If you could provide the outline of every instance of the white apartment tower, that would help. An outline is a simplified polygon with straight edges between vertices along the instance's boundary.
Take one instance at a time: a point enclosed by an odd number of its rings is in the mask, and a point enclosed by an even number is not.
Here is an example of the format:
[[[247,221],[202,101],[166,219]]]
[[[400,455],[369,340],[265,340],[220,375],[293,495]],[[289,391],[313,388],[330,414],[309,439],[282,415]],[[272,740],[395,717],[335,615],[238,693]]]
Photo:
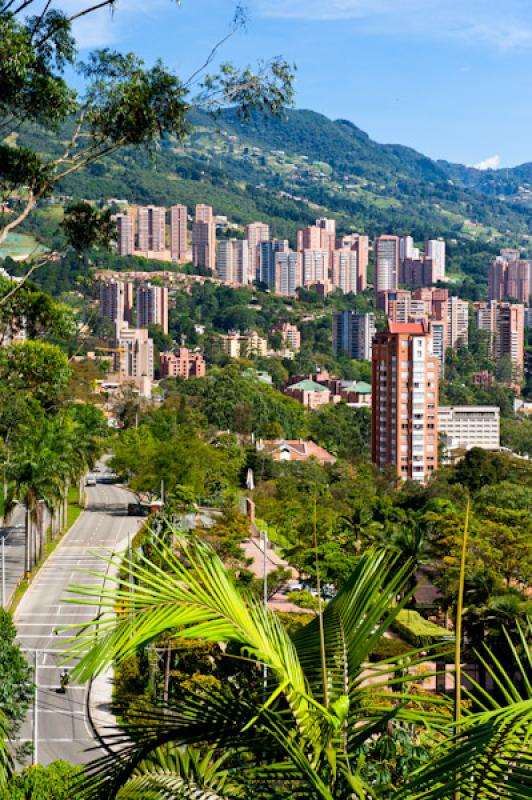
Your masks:
[[[279,252],[275,254],[275,290],[277,294],[295,297],[297,288],[301,287],[302,283],[302,258],[301,253],[288,250],[288,251]]]
[[[433,282],[441,281],[445,281],[446,265],[446,250],[445,241],[432,239],[425,242],[425,257],[432,259],[433,265]]]
[[[249,262],[248,266],[250,275],[248,283],[251,283],[259,279],[259,265],[260,243],[270,239],[270,229],[268,224],[260,222],[254,222],[247,225],[245,229],[245,239],[247,240],[249,248]]]
[[[226,284],[239,286],[248,284],[250,280],[249,258],[250,254],[249,244],[247,240],[227,239],[219,240],[216,266],[219,279]]]
[[[374,283],[376,292],[390,290],[398,289],[399,256],[399,237],[388,235],[380,235],[375,242],[375,274]]]

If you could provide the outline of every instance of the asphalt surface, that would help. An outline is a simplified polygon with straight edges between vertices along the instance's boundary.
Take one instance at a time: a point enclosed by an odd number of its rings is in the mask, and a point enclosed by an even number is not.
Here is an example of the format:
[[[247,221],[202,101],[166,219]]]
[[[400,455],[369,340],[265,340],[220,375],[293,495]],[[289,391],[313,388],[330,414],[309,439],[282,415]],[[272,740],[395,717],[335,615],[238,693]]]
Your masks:
[[[17,639],[31,664],[37,663],[36,676],[37,694],[36,735],[34,724],[34,709],[29,713],[20,733],[20,742],[37,741],[37,762],[44,765],[60,758],[75,764],[83,764],[97,756],[96,743],[87,716],[88,686],[71,684],[64,695],[57,691],[60,684],[61,658],[57,651],[61,638],[68,638],[72,633],[54,633],[61,626],[82,623],[98,614],[98,606],[75,605],[65,602],[67,587],[73,584],[103,586],[102,577],[84,574],[85,569],[105,572],[107,565],[98,558],[98,552],[103,553],[109,548],[125,549],[129,537],[134,534],[143,520],[135,517],[127,517],[127,503],[134,500],[133,495],[114,485],[101,483],[87,488],[88,506],[39,572],[17,608],[14,619],[17,629]],[[96,724],[108,725],[110,696],[93,710],[93,718]]]
[[[6,593],[4,607],[8,607],[10,598],[24,574],[25,542],[25,508],[18,504],[7,526],[0,528],[0,547],[1,545],[1,539],[5,537],[4,553],[5,555],[5,583]]]

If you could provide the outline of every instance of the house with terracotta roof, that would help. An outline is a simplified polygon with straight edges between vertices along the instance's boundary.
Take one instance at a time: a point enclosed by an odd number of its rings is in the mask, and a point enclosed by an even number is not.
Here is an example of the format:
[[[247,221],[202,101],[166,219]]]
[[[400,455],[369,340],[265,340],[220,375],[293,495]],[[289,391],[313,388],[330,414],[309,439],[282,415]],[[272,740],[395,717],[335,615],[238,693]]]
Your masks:
[[[307,461],[310,459],[315,459],[321,464],[333,464],[337,461],[334,456],[311,440],[290,440],[279,439],[267,441],[258,440],[256,446],[257,451],[262,452],[268,455],[275,461]]]

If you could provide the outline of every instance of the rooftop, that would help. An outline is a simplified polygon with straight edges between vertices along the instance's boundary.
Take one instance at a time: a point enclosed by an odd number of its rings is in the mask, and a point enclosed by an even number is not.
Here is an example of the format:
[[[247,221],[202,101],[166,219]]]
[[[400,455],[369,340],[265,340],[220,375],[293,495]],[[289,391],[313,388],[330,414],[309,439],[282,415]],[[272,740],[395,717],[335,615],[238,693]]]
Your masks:
[[[287,391],[295,389],[302,391],[313,391],[328,392],[329,390],[327,387],[314,381],[310,379],[306,379],[291,385],[287,387]]]

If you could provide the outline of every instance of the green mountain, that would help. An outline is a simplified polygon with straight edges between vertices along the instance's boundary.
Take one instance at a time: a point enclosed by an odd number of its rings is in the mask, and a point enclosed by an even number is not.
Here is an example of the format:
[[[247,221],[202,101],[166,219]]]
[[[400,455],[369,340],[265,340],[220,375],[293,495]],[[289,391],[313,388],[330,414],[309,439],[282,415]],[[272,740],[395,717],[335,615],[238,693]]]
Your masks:
[[[60,191],[79,197],[95,199],[114,197],[126,198],[129,202],[162,204],[207,202],[239,225],[258,218],[271,222],[274,235],[293,238],[297,228],[324,214],[336,217],[339,231],[362,230],[372,235],[382,232],[411,233],[418,241],[433,235],[474,243],[490,250],[503,243],[529,248],[532,217],[532,204],[527,197],[527,187],[532,184],[532,164],[510,170],[485,171],[432,160],[408,147],[376,143],[352,123],[344,120],[333,121],[313,111],[291,110],[282,119],[257,116],[243,123],[232,110],[213,118],[199,112],[192,115],[193,131],[184,144],[167,139],[154,157],[130,148],[66,180]],[[27,143],[49,153],[62,143],[33,130],[22,135]]]

